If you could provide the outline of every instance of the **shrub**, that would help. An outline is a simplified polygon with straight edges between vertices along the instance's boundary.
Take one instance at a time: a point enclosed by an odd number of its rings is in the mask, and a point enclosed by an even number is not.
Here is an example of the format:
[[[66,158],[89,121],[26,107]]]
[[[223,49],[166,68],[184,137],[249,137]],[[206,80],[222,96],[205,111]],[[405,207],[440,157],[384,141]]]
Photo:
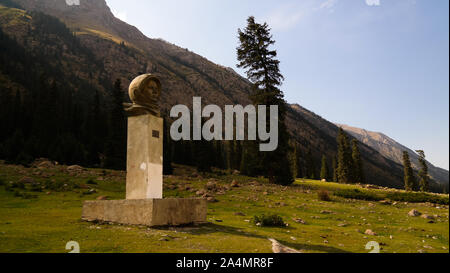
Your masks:
[[[71,183],[67,180],[64,181],[60,180],[46,180],[44,184],[45,189],[48,189],[55,192],[62,192],[69,191],[73,189],[73,183]]]
[[[393,193],[388,193],[386,197],[391,200],[394,201],[402,202],[417,203],[432,203],[444,205],[449,205],[449,198],[447,197],[440,196],[424,193],[415,193],[411,192],[407,193],[403,192],[391,192]]]
[[[30,190],[30,191],[35,192],[42,192],[42,185],[41,187],[40,183],[35,183],[31,185]]]
[[[321,201],[331,201],[331,199],[329,195],[329,192],[326,190],[322,189],[320,190],[319,190],[317,194],[318,194],[318,199]]]
[[[6,184],[4,180],[1,178],[0,179],[0,186],[2,186]]]
[[[254,221],[254,224],[266,227],[286,227],[286,225],[281,216],[277,215],[263,215],[265,214],[258,216],[254,216],[253,223]]]
[[[89,179],[86,183],[86,184],[91,185],[97,185],[97,182],[96,182],[91,179]]]
[[[34,199],[38,198],[37,195],[30,194],[25,192],[15,191],[14,192],[14,196],[16,197],[20,197],[24,199]]]
[[[384,199],[373,193],[368,192],[359,190],[357,189],[345,189],[343,190],[339,190],[334,193],[335,196],[337,196],[349,199],[353,199],[369,201],[379,201]]]
[[[8,189],[6,190],[15,189],[25,189],[25,184],[23,182],[19,181],[15,182],[12,182],[8,185]]]

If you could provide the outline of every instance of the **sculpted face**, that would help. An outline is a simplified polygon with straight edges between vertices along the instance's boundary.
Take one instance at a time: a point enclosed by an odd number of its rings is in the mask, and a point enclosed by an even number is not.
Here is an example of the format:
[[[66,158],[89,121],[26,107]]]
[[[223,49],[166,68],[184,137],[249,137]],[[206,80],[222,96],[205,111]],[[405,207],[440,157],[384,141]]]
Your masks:
[[[145,90],[147,91],[148,95],[154,98],[159,98],[160,94],[160,90],[157,83],[153,80],[149,80],[146,85]]]
[[[127,111],[129,115],[139,115],[143,113],[150,113],[155,115],[159,115],[159,104],[161,92],[161,84],[158,78],[150,74],[144,74],[134,79],[131,83],[129,89],[129,95],[133,105],[127,107],[126,111]]]
[[[130,86],[129,92],[130,98],[134,104],[142,106],[151,107],[159,106],[158,105],[161,92],[161,85],[158,79],[150,74],[146,74],[140,76],[133,80]]]

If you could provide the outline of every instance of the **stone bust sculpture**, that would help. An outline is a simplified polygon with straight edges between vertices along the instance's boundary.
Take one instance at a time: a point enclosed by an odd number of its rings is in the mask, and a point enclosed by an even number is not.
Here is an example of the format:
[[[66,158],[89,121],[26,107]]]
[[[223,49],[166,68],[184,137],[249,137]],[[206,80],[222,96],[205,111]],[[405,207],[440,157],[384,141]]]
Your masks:
[[[145,74],[139,76],[132,81],[129,87],[129,94],[132,104],[128,103],[124,104],[125,110],[129,116],[136,116],[150,114],[160,117],[160,104],[159,106],[161,91],[161,84],[158,78],[151,74]]]

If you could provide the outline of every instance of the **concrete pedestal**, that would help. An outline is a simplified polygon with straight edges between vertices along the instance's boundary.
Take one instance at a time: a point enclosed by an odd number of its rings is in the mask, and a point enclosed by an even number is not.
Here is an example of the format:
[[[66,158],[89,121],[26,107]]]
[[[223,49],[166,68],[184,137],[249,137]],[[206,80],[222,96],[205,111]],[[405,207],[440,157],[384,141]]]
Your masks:
[[[126,196],[126,200],[133,199],[161,199],[163,196],[163,119],[149,114],[128,118],[128,135],[127,158]]]
[[[128,200],[106,201],[86,201],[83,207],[82,220],[89,221],[98,221],[116,223],[130,225],[140,225],[152,227],[157,226],[175,226],[206,223],[207,213],[207,201],[202,199],[148,199],[144,200]]]

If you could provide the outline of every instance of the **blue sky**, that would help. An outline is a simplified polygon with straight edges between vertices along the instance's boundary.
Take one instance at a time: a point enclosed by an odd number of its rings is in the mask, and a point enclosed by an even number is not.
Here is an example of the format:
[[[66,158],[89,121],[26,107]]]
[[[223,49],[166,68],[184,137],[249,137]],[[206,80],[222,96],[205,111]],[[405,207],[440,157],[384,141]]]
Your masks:
[[[449,170],[449,0],[281,0],[277,1],[261,0],[157,0],[106,0],[117,17],[139,28],[143,33],[152,38],[160,38],[195,52],[216,63],[234,68],[243,75],[236,67],[237,29],[245,27],[247,17],[253,14],[259,22],[266,22],[271,26],[280,60],[282,72],[286,79],[282,88],[288,102],[300,104],[328,120],[383,133],[413,149],[423,149],[432,163]]]

